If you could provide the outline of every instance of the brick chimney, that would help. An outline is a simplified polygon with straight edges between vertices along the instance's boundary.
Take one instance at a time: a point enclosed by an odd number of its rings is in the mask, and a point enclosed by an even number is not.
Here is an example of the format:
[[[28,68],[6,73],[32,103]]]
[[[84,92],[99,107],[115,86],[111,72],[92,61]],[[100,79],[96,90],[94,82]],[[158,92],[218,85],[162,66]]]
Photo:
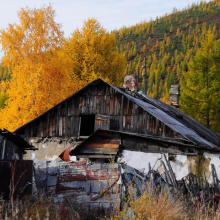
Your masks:
[[[170,96],[170,105],[175,106],[177,108],[179,108],[179,102],[180,90],[180,86],[178,85],[171,85]]]
[[[124,88],[131,91],[137,91],[138,76],[135,74],[126,74],[124,80],[123,84],[123,88]]]

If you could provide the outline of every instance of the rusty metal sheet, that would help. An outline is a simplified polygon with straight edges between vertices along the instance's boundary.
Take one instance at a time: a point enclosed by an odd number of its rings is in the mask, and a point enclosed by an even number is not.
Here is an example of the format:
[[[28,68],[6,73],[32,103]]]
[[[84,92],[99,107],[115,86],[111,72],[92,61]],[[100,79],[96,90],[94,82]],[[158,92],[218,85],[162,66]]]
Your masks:
[[[87,147],[102,148],[107,148],[118,149],[119,147],[119,141],[115,141],[114,145],[113,143],[111,144],[96,143],[90,143],[82,145],[82,147]]]
[[[69,154],[71,150],[72,146],[69,147],[62,152],[59,156],[63,161],[68,161],[66,162],[71,161],[69,155]]]
[[[57,192],[61,191],[70,190],[78,190],[83,188],[86,191],[91,190],[91,184],[93,184],[93,181],[110,181],[110,180],[118,178],[119,174],[118,168],[118,164],[116,164],[113,168],[111,164],[89,164],[85,161],[81,161],[72,163],[62,162],[59,164],[57,180]],[[94,187],[96,187],[95,184]]]
[[[112,133],[109,131],[98,131],[98,135],[103,136],[108,136]]]
[[[119,146],[121,143],[121,139],[120,134],[113,132],[106,131],[102,130],[98,130],[95,132],[88,138],[77,146],[76,147],[76,148],[70,151],[70,155],[79,155],[83,156],[84,154],[93,156],[94,155],[100,155],[109,154],[109,155],[113,154],[117,154],[119,147]]]

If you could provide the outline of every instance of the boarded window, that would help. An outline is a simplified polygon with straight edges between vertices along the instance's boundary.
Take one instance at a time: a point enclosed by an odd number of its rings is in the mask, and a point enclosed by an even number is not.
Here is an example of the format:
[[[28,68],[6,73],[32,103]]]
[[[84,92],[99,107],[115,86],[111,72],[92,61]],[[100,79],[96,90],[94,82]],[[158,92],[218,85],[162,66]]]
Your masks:
[[[104,115],[96,115],[95,118],[95,130],[101,129],[108,130],[110,129],[110,116]]]

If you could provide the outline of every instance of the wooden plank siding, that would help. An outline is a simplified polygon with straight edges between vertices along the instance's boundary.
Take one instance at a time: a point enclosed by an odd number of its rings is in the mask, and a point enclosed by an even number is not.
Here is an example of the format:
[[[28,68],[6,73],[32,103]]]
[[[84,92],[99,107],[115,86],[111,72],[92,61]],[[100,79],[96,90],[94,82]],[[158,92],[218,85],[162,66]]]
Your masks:
[[[110,116],[110,130],[127,132],[159,136],[173,137],[177,137],[177,133],[168,127],[162,122],[151,115],[136,104],[107,84],[102,82],[98,84],[89,86],[81,92],[56,106],[41,116],[17,130],[16,133],[21,135],[33,137],[44,137],[48,136],[65,137],[78,137],[80,116],[82,114],[105,115]]]

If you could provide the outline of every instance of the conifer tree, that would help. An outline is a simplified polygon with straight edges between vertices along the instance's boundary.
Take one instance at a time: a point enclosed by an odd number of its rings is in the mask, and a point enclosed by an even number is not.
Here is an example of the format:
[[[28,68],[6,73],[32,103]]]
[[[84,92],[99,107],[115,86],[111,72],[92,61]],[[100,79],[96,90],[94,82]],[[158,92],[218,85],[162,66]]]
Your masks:
[[[174,30],[173,24],[172,26],[171,24],[170,31],[171,32],[175,31]]]
[[[148,46],[149,46],[151,42],[151,38],[149,37],[147,42]]]
[[[216,131],[220,132],[220,129],[218,125],[220,121],[220,117],[218,109],[220,109],[220,99],[219,101],[220,93],[220,63],[219,59],[220,53],[220,43],[215,40],[215,36],[209,32],[207,37],[202,43],[202,47],[197,52],[194,58],[189,63],[189,71],[184,73],[183,74],[185,80],[182,81],[181,108],[184,112],[190,115],[209,127]]]
[[[143,47],[143,53],[146,53],[147,51],[147,46],[145,44]]]
[[[178,36],[180,32],[179,31],[179,27],[177,30],[176,36]]]

